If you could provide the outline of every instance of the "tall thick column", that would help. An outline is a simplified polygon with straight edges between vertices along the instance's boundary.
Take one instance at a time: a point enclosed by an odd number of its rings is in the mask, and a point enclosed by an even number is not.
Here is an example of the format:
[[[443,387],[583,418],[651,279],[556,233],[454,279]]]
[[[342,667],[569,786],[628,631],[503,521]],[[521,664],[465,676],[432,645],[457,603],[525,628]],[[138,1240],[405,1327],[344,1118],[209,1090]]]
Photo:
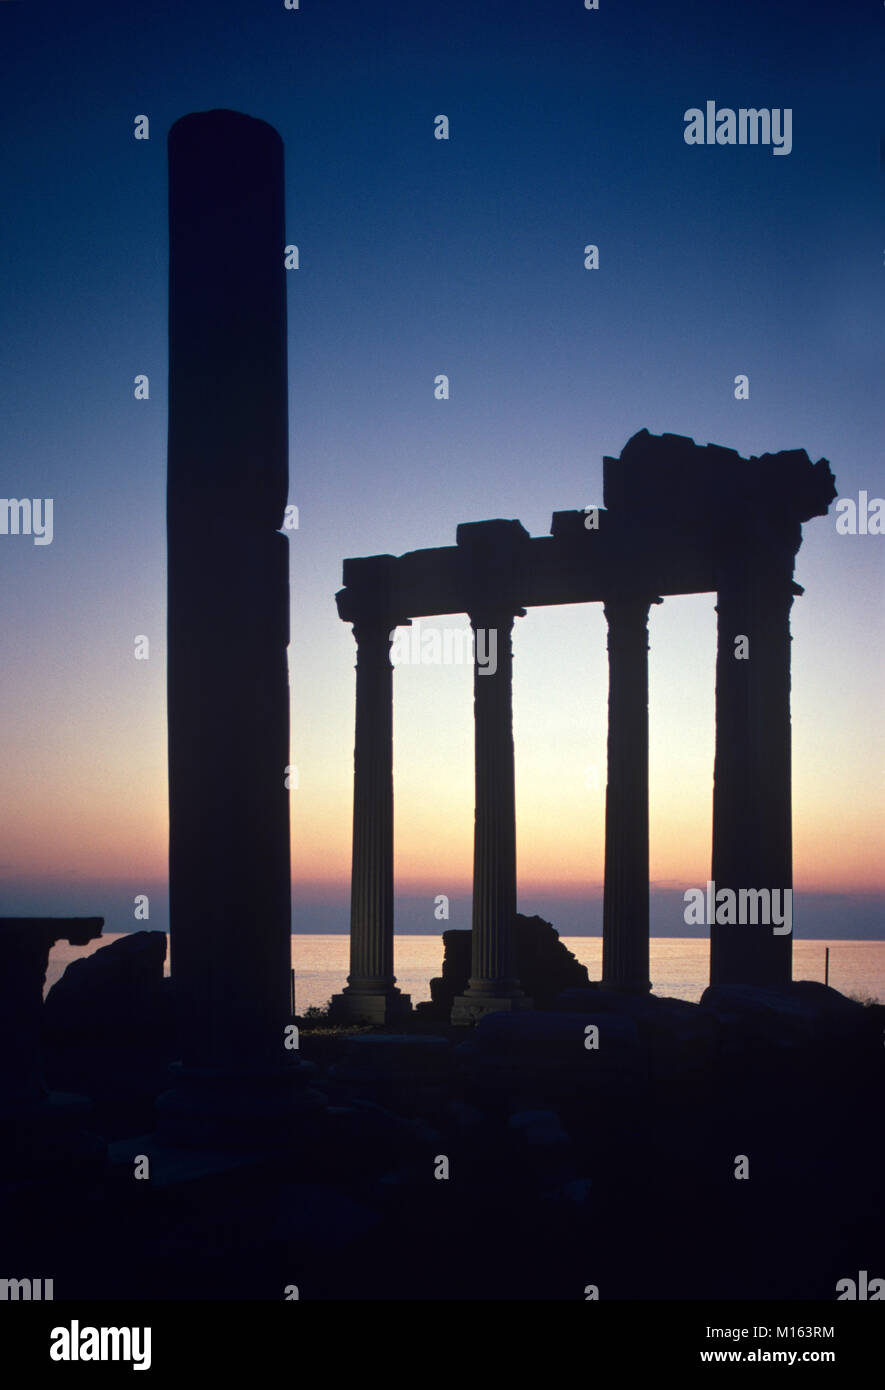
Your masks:
[[[711,984],[778,985],[790,981],[792,954],[792,864],[790,668],[790,612],[794,594],[803,592],[792,581],[794,556],[801,534],[797,523],[778,537],[746,535],[722,550],[718,579],[718,641],[716,675],[716,732],[713,813],[712,903],[718,917],[729,916],[727,889],[737,896],[737,915],[745,920],[711,922]],[[789,904],[788,919],[774,923],[772,915],[783,917],[785,904]],[[763,889],[773,913],[757,895]],[[741,904],[741,890],[749,890]]]
[[[181,1066],[177,1086],[160,1100],[160,1133],[184,1143],[254,1146],[277,1131],[297,1062],[286,1046],[291,949],[289,807],[285,778],[289,755],[288,626],[288,546],[282,531],[288,492],[286,319],[283,146],[274,128],[231,110],[185,115],[169,131],[170,333],[167,519],[168,551],[168,694],[171,969],[179,1022]]]
[[[341,1020],[384,1023],[411,1011],[410,1000],[395,987],[394,959],[393,768],[392,677],[390,650],[394,628],[403,622],[385,614],[354,620],[353,629],[357,644],[352,868],[350,938],[350,972],[346,989],[332,1000],[332,1015]]]
[[[604,605],[608,626],[609,687],[603,919],[603,986],[624,991],[647,992],[651,987],[649,973],[649,863],[648,754],[648,618],[650,603],[662,600],[645,597],[610,598]]]
[[[514,746],[512,724],[512,630],[515,613],[500,608],[475,610],[469,614],[474,638],[475,791],[475,814],[471,973],[466,993],[453,1001],[452,1023],[469,1023],[487,1012],[529,1008],[533,1005],[520,988],[516,967],[514,934],[517,905]]]

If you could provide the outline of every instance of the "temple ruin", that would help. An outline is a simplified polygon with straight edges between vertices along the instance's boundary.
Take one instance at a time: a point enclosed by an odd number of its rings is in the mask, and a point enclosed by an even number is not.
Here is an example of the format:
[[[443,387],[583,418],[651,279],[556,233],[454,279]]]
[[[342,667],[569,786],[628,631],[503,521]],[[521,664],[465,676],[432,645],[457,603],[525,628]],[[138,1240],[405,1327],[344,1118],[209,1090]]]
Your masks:
[[[604,457],[604,508],[554,512],[549,537],[531,537],[517,520],[491,520],[459,525],[454,546],[344,560],[343,587],[336,596],[340,618],[352,624],[357,646],[350,972],[346,989],[332,1001],[338,1018],[381,1023],[409,1011],[409,1000],[397,989],[394,975],[392,705],[391,644],[396,627],[429,615],[468,614],[473,634],[495,631],[498,657],[495,672],[474,662],[475,802],[471,977],[467,991],[453,1005],[452,1022],[469,1022],[487,1012],[532,1007],[514,973],[512,935],[517,902],[512,693],[513,622],[533,606],[602,602],[608,625],[609,688],[603,913],[603,986],[624,991],[647,992],[649,980],[648,617],[650,606],[672,595],[715,592],[718,619],[712,878],[720,888],[792,889],[790,677],[790,608],[801,589],[792,579],[804,521],[826,514],[837,491],[827,459],[812,463],[803,449],[743,458],[733,450],[671,434],[655,437],[642,429],[616,457]],[[763,925],[711,925],[710,983],[780,985],[791,980],[791,939]],[[747,638],[748,659],[736,659],[736,642]]]

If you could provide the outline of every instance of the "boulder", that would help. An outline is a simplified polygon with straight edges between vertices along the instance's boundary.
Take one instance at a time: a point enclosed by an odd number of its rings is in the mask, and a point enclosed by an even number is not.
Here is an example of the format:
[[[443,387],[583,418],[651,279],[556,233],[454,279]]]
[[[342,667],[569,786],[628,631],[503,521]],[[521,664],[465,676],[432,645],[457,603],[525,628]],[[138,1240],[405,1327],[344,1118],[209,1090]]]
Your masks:
[[[707,987],[701,999],[699,1008],[713,1014],[730,1033],[742,1035],[749,1043],[789,1048],[800,1044],[823,1040],[827,1036],[845,1036],[863,1027],[864,1006],[848,999],[830,987],[815,981],[793,981],[782,986],[720,985]]]
[[[688,1001],[666,996],[621,992],[592,985],[588,988],[566,990],[555,1002],[555,1009],[562,1011],[586,1010],[609,1018],[632,1019],[647,1050],[649,1075],[656,1080],[683,1085],[692,1084],[709,1085],[716,1063],[720,1024],[715,1013]]]
[[[175,1051],[171,982],[162,975],[167,941],[164,933],[143,931],[127,935],[98,949],[91,957],[71,963],[48,994],[43,1007],[46,1075],[50,1086],[77,1090],[89,1096],[95,1107],[95,1123],[102,1126],[102,1132],[115,1138],[153,1128],[153,1099],[168,1086],[167,1069]]]
[[[582,1063],[585,1052],[595,1050],[586,1048],[587,1028],[592,1025],[599,1029],[600,1053],[607,1040],[613,1049],[622,1052],[633,1050],[637,1042],[637,1028],[633,1019],[601,1014],[526,1011],[522,1012],[492,1012],[480,1018],[470,1039],[458,1049],[463,1054],[469,1050],[485,1055],[501,1055],[531,1063],[537,1059],[570,1063],[575,1060]]]
[[[56,1038],[70,1036],[80,1043],[89,1040],[99,1040],[109,1045],[116,1045],[123,1039],[145,1039],[145,1032],[155,1034],[162,1025],[164,1006],[164,964],[166,953],[166,935],[161,932],[139,931],[107,944],[88,957],[71,963],[47,995],[44,1006],[44,1032]]]

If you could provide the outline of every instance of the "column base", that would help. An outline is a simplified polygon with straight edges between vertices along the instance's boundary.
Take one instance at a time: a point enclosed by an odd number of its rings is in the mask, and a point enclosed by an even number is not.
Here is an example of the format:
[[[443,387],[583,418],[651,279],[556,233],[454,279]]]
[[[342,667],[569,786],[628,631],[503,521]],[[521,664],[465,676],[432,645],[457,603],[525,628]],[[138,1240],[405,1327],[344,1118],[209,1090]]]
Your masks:
[[[464,994],[454,998],[451,1016],[451,1024],[472,1024],[487,1013],[531,1010],[535,1007],[533,1001],[522,993],[511,995],[497,995],[478,991],[474,993],[469,990]]]
[[[365,1023],[381,1025],[401,1020],[412,1013],[411,996],[402,994],[397,987],[379,992],[362,993],[347,986],[342,993],[332,996],[329,1011],[330,1021],[345,1023]]]

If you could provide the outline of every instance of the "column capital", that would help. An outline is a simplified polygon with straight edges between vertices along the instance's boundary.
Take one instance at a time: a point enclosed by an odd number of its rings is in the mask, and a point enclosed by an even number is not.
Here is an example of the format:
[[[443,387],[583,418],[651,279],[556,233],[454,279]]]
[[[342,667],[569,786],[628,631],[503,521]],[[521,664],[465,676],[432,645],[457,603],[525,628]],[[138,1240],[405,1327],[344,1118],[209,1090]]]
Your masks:
[[[514,618],[526,616],[527,612],[526,608],[499,602],[491,602],[484,600],[478,600],[469,606],[467,613],[472,629],[506,627],[509,631],[513,627]]]
[[[608,626],[607,645],[610,653],[614,644],[631,643],[640,633],[644,636],[647,644],[647,635],[649,611],[652,604],[661,604],[664,600],[659,596],[626,594],[607,597],[603,602],[604,611]]]
[[[412,624],[412,619],[390,612],[369,612],[362,614],[357,614],[349,619],[353,633],[358,645],[386,639],[389,645],[393,642],[395,631],[398,627],[406,627]]]
[[[663,597],[649,593],[635,593],[627,591],[608,593],[603,600],[603,606],[607,616],[611,613],[615,616],[634,614],[638,615],[643,613],[647,616],[651,605],[659,605],[663,603]]]
[[[352,624],[356,635],[358,627],[368,633],[380,625],[389,632],[397,626],[407,625],[410,619],[397,582],[397,563],[395,557],[385,554],[375,556],[346,559],[343,566],[343,576],[345,587],[336,593],[336,604],[341,620]]]

